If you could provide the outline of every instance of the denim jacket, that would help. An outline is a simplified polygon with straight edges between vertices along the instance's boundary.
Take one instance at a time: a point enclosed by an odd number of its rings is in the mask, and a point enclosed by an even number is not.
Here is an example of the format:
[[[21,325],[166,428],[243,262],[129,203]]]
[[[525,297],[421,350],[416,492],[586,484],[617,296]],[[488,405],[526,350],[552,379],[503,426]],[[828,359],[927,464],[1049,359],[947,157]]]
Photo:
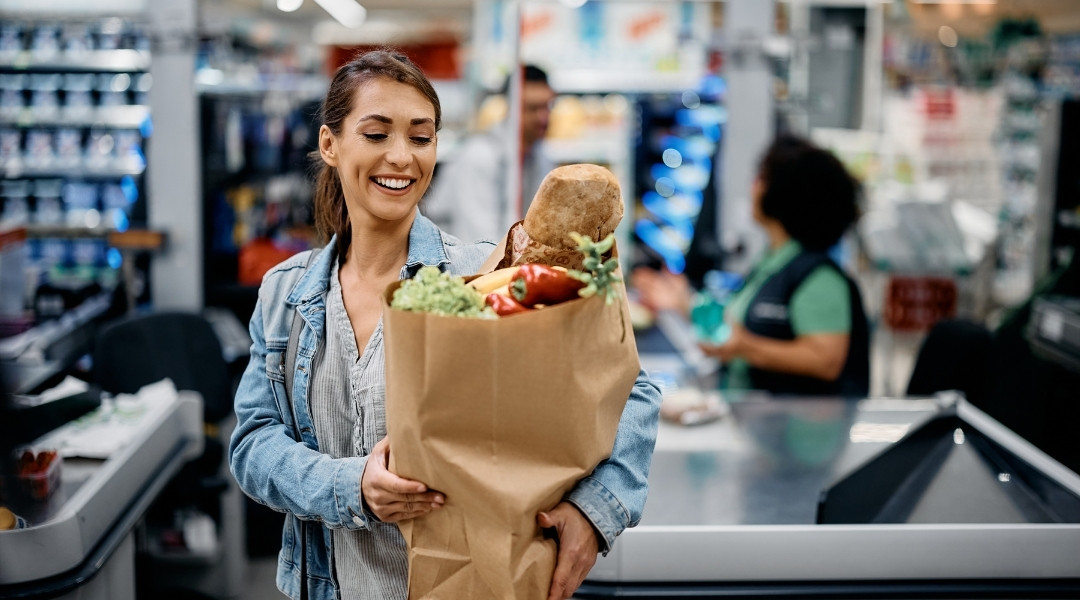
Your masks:
[[[234,398],[237,423],[229,444],[230,469],[244,492],[258,502],[286,514],[276,582],[281,592],[298,600],[305,580],[309,600],[330,600],[339,597],[331,563],[331,538],[327,528],[365,529],[374,517],[362,508],[360,484],[367,457],[332,458],[320,452],[308,408],[309,369],[325,334],[325,299],[336,245],[334,240],[307,266],[308,252],[301,253],[274,267],[264,276],[249,327],[252,343],[250,360]],[[565,499],[575,504],[603,536],[602,550],[607,553],[619,533],[639,522],[647,494],[647,480],[657,429],[660,391],[641,371],[621,417],[611,457],[575,486]],[[456,275],[474,274],[494,247],[490,242],[465,244],[441,231],[424,216],[417,214],[410,232],[408,259],[400,277],[412,276],[422,265],[434,265]],[[295,365],[286,365],[285,356],[295,309],[303,319]],[[293,368],[293,402],[285,394],[285,372]]]

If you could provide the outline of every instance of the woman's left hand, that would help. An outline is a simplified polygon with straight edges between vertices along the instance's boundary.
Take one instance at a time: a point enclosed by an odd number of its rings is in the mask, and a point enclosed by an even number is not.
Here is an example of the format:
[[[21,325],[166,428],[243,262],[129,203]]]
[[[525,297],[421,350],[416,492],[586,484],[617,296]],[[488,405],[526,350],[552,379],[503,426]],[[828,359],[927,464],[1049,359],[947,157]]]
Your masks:
[[[537,522],[543,528],[556,528],[558,543],[558,552],[548,600],[559,600],[570,598],[583,581],[596,561],[599,550],[597,535],[591,524],[573,504],[563,501],[549,511],[537,513]]]

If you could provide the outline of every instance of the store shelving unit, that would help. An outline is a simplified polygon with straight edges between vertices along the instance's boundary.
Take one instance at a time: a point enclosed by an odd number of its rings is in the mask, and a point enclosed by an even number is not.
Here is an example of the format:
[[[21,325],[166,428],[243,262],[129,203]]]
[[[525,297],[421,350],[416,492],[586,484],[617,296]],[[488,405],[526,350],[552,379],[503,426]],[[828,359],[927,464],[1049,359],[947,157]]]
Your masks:
[[[107,49],[81,49],[63,54],[42,54],[27,50],[3,53],[6,62],[16,69],[37,69],[67,72],[105,72],[146,71],[150,64],[150,54],[147,50],[116,48]]]
[[[145,220],[144,177],[147,166],[144,149],[152,128],[147,96],[150,64],[149,39],[142,24],[131,18],[83,16],[73,17],[49,16],[29,16],[6,20],[0,28],[0,171],[3,175],[0,220],[6,226],[25,226],[29,240],[25,296],[29,302],[39,284],[78,286],[97,284],[109,289],[118,283],[122,256],[107,244],[108,235]]]
[[[711,75],[688,90],[638,96],[637,101],[640,134],[635,141],[634,160],[636,165],[633,190],[636,201],[632,217],[632,225],[640,250],[635,259],[644,263],[656,262],[675,273],[686,273],[695,286],[702,286],[705,271],[715,268],[721,258],[718,253],[703,252],[704,248],[715,246],[715,228],[718,184],[716,174],[727,115],[723,102],[723,80]]]
[[[199,87],[203,224],[203,284],[205,305],[230,309],[240,321],[246,323],[254,306],[261,270],[246,266],[255,262],[266,268],[291,254],[309,248],[314,242],[308,152],[315,148],[318,103],[325,88],[325,80],[314,76],[293,78],[270,85],[234,83]]]

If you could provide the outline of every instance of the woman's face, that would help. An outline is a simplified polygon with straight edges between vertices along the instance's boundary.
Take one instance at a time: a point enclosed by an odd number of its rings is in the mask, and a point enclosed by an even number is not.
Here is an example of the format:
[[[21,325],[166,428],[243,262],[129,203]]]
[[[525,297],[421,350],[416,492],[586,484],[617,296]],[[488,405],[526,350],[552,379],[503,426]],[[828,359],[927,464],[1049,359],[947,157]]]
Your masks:
[[[378,77],[360,85],[354,94],[352,109],[343,122],[341,136],[335,136],[325,124],[320,130],[320,151],[326,163],[337,169],[349,214],[355,228],[413,218],[417,206],[430,184],[436,159],[435,107],[423,94],[412,86],[382,77]]]

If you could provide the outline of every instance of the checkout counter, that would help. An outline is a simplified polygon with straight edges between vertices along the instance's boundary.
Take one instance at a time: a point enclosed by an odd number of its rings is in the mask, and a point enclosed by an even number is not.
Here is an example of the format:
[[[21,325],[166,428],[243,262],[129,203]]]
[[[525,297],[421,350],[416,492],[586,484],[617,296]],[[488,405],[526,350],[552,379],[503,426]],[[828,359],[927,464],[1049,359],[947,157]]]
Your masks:
[[[742,598],[755,597],[844,598],[1049,598],[1080,597],[1080,477],[958,396],[911,399],[778,398],[749,393],[724,397],[720,419],[688,426],[662,420],[651,469],[649,496],[640,525],[623,532],[609,555],[600,558],[574,598]],[[637,334],[643,366],[666,387],[665,400],[686,387],[701,387],[694,370],[670,344],[659,343],[647,332]]]
[[[76,598],[88,600],[129,600],[136,597],[135,574],[136,528],[149,506],[184,463],[201,454],[203,444],[202,403],[200,396],[192,392],[177,392],[168,380],[144,388],[139,394],[104,402],[101,408],[45,436],[60,447],[63,457],[58,487],[43,501],[11,507],[28,526],[0,532],[0,598]]]

